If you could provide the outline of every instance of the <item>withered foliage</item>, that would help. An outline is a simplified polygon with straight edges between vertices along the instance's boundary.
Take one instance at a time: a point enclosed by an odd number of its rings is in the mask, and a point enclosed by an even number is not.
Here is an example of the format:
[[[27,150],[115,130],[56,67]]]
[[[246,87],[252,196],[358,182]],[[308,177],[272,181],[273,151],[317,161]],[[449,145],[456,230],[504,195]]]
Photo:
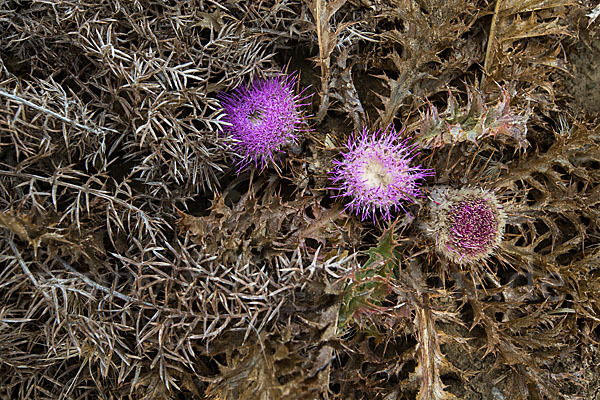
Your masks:
[[[513,140],[521,148],[527,148],[529,144],[526,140],[528,113],[524,111],[524,115],[515,115],[515,111],[510,108],[510,94],[502,88],[502,99],[495,105],[488,107],[482,92],[467,86],[467,103],[463,108],[449,90],[446,109],[440,113],[434,105],[430,104],[429,109],[421,118],[421,126],[417,139],[421,146],[427,148],[442,147],[468,141],[476,144],[482,139],[492,135],[498,141]]]
[[[423,0],[107,1],[8,1],[0,11],[0,397],[15,399],[461,399],[589,399],[600,391],[600,351],[600,124],[597,110],[581,112],[566,85],[582,77],[568,61],[571,52],[587,48],[598,63],[599,10],[595,2],[566,0],[494,1]],[[393,222],[362,223],[344,210],[344,199],[335,198],[327,173],[350,133],[363,127],[395,125],[422,148],[414,162],[437,171],[423,186],[426,193],[438,185],[479,187],[495,192],[507,216],[503,244],[482,262],[459,265],[443,258],[421,226],[429,214],[427,198],[419,199]],[[237,172],[230,139],[224,135],[219,93],[282,71],[300,71],[301,86],[313,85],[312,127],[281,159],[280,167]],[[573,87],[593,86],[593,75]]]

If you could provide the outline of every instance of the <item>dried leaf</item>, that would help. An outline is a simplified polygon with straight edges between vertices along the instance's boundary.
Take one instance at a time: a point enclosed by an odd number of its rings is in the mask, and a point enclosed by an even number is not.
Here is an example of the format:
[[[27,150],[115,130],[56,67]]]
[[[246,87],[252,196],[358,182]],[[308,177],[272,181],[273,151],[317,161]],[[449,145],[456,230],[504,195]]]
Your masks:
[[[429,103],[429,110],[422,116],[421,129],[417,136],[417,140],[426,148],[442,147],[467,141],[476,144],[483,139],[490,137],[503,142],[509,138],[517,143],[519,148],[526,149],[529,145],[526,139],[529,111],[518,114],[509,107],[510,97],[508,91],[501,88],[502,97],[496,105],[490,106],[486,105],[484,94],[478,90],[467,86],[467,103],[464,107],[459,105],[452,93],[448,90],[448,104],[445,110],[440,114],[435,106]]]
[[[440,376],[444,368],[447,368],[448,364],[443,354],[441,353],[439,339],[435,325],[434,315],[431,311],[420,308],[415,311],[415,317],[414,322],[417,333],[418,345],[417,349],[418,355],[418,363],[414,375],[420,382],[420,389],[417,396],[417,400],[451,400],[458,398],[445,390],[446,386],[442,382]]]

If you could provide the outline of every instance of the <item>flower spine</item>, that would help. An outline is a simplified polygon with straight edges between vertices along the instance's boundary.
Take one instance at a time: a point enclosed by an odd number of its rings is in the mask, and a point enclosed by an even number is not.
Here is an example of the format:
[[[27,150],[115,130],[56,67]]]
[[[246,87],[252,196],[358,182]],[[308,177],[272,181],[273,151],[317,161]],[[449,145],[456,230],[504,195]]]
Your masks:
[[[431,194],[430,211],[430,220],[426,225],[426,229],[430,236],[435,238],[437,251],[450,260],[460,264],[471,263],[488,258],[501,243],[503,238],[505,223],[505,214],[501,206],[493,193],[482,189],[471,188],[453,189],[446,187],[433,189]]]
[[[238,172],[251,163],[262,169],[271,164],[277,167],[275,160],[278,153],[282,152],[285,147],[297,143],[298,138],[297,133],[306,118],[298,109],[303,106],[302,101],[311,96],[302,97],[302,92],[294,95],[294,87],[298,77],[292,74],[287,76],[282,75],[265,79],[255,79],[249,87],[243,86],[236,89],[230,94],[221,94],[225,115],[223,120],[229,124],[225,129],[228,135],[235,140],[234,150],[241,158]]]
[[[376,214],[380,213],[385,220],[390,220],[393,211],[403,210],[403,202],[413,202],[415,197],[421,197],[420,180],[435,173],[431,170],[410,165],[413,159],[417,154],[414,146],[407,145],[407,140],[402,140],[399,133],[392,129],[384,131],[380,130],[371,133],[364,127],[362,133],[350,137],[346,147],[348,151],[342,154],[342,159],[332,161],[335,165],[331,178],[333,182],[340,186],[335,188],[341,192],[335,197],[346,196],[352,198],[345,208],[359,215],[362,221],[371,216],[375,221]]]

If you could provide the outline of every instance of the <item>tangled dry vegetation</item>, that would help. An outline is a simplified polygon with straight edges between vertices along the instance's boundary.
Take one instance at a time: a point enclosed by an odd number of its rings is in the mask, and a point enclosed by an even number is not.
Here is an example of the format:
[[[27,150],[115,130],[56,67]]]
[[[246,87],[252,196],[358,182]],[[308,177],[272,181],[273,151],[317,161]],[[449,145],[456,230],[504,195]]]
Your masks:
[[[568,62],[571,49],[596,50],[600,9],[592,2],[569,0],[492,1],[448,0],[106,1],[7,1],[0,8],[0,359],[0,397],[15,399],[443,399],[593,399],[600,389],[600,227],[600,131],[596,113],[583,111],[569,90],[571,79],[583,79]],[[420,226],[428,215],[426,199],[419,200],[390,224],[365,222],[344,211],[343,199],[332,199],[327,172],[349,134],[363,126],[384,127],[392,122],[423,147],[418,162],[437,171],[425,184],[426,192],[439,185],[493,189],[507,214],[505,239],[492,257],[483,262],[459,266],[440,257]],[[224,137],[219,93],[286,68],[300,73],[302,87],[312,83],[312,132],[303,133],[301,145],[282,159],[281,171],[249,169],[238,176],[231,141]]]

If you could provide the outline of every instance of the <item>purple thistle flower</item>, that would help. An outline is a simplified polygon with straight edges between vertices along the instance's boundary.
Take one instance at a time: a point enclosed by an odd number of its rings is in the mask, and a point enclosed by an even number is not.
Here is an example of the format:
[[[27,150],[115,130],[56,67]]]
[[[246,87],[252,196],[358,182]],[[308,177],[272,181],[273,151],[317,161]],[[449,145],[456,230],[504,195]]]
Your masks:
[[[410,166],[412,159],[418,154],[414,151],[416,145],[407,146],[407,139],[401,140],[401,132],[396,132],[393,128],[385,131],[378,130],[371,134],[365,126],[359,136],[351,135],[347,145],[348,153],[342,153],[343,157],[342,161],[334,160],[335,167],[331,178],[333,182],[340,185],[340,194],[334,197],[347,196],[353,198],[345,207],[361,216],[361,221],[372,215],[373,221],[378,210],[382,214],[384,219],[390,220],[392,211],[404,210],[402,206],[403,202],[413,202],[415,197],[421,197],[418,180],[434,175],[433,170],[425,169],[420,166]]]
[[[431,219],[426,227],[428,232],[435,237],[437,250],[447,258],[459,264],[470,263],[487,258],[501,243],[503,237],[505,222],[505,214],[501,206],[493,193],[480,189],[469,188],[455,189],[443,187],[434,190],[431,194]]]
[[[274,163],[274,157],[285,147],[296,143],[298,138],[296,132],[306,117],[302,115],[298,108],[304,105],[301,101],[311,96],[301,97],[303,92],[294,95],[294,87],[298,77],[292,74],[288,76],[282,75],[266,79],[255,79],[249,87],[243,86],[238,88],[231,94],[221,94],[225,114],[224,121],[230,124],[225,129],[229,136],[236,140],[235,150],[242,158],[238,164],[240,171],[252,161],[256,167],[264,168],[269,162]]]

